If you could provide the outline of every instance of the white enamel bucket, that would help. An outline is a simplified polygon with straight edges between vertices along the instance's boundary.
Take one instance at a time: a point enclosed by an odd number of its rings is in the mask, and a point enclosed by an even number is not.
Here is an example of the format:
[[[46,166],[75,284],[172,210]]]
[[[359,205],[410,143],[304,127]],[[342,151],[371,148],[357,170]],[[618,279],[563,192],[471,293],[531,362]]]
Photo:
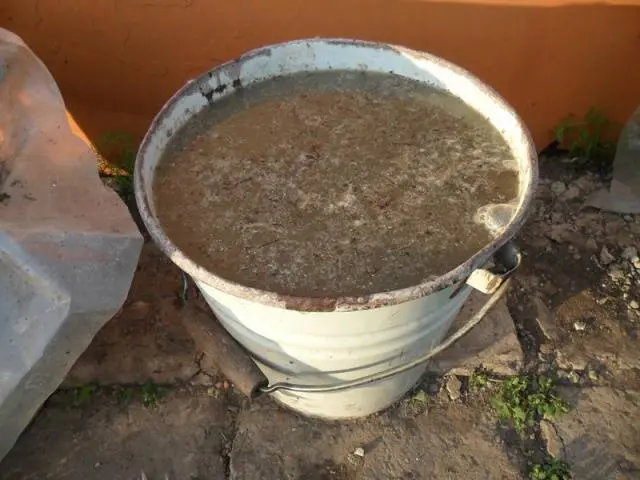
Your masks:
[[[135,194],[141,215],[153,239],[174,262],[193,279],[222,325],[248,352],[271,383],[285,382],[301,386],[338,385],[345,381],[360,379],[408,364],[433,349],[442,341],[470,292],[469,284],[478,285],[487,292],[494,292],[498,286],[487,287],[496,277],[481,269],[516,233],[524,221],[537,178],[537,157],[528,132],[516,114],[496,93],[466,71],[435,56],[392,45],[341,39],[310,39],[269,46],[248,53],[234,61],[219,66],[187,84],[174,95],[155,118],[140,148],[135,166]],[[328,69],[340,69],[391,72],[423,82],[457,96],[488,119],[501,133],[511,147],[519,166],[519,197],[510,209],[500,235],[464,263],[437,279],[397,291],[381,292],[362,297],[308,298],[286,296],[233,283],[194,263],[167,237],[155,214],[152,189],[155,169],[169,141],[194,115],[240,88],[277,76]],[[389,406],[412,388],[426,369],[425,363],[362,385],[334,391],[274,388],[269,390],[277,401],[306,415],[333,419],[365,416]]]

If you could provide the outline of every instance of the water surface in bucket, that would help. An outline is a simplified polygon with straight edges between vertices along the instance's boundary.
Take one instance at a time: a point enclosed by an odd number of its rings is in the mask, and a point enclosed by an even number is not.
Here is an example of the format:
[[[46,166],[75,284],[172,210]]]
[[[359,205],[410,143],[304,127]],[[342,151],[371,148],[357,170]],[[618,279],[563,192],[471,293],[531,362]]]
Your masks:
[[[391,74],[335,71],[299,74],[270,80],[238,90],[199,114],[173,136],[156,171],[153,189],[156,213],[169,238],[193,260],[219,276],[247,286],[298,296],[328,296],[363,295],[412,286],[445,273],[466,260],[490,241],[497,230],[489,231],[477,218],[484,205],[514,203],[518,193],[517,164],[507,144],[489,122],[458,99],[420,83]]]

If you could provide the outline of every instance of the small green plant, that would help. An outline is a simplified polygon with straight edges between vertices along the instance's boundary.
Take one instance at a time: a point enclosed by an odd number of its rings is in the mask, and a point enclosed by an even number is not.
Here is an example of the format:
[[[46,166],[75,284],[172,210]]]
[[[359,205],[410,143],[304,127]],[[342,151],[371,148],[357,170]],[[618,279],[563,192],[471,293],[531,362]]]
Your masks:
[[[120,386],[115,386],[113,392],[113,394],[120,403],[126,403],[130,402],[133,397],[134,393],[134,389],[130,387]]]
[[[598,160],[611,159],[615,150],[615,144],[606,138],[611,132],[613,126],[609,120],[596,108],[591,108],[582,119],[576,117],[571,115],[563,119],[554,129],[555,140],[562,146],[566,147],[572,155],[583,157],[589,160]]]
[[[568,405],[556,395],[553,382],[550,378],[542,376],[516,376],[504,381],[499,392],[491,398],[491,403],[502,421],[510,420],[517,432],[522,435],[529,429],[535,426],[540,419],[551,419],[568,411]]]
[[[569,469],[569,465],[564,461],[552,458],[541,464],[534,464],[529,474],[530,480],[570,480],[572,476]]]
[[[78,407],[89,403],[93,395],[97,388],[95,384],[88,384],[72,389],[72,402],[73,406]]]
[[[428,404],[429,402],[429,397],[426,392],[422,390],[417,390],[412,396],[410,400],[413,403],[417,405],[423,406]]]
[[[479,370],[473,373],[469,379],[469,389],[472,391],[480,391],[486,389],[489,385],[489,378],[487,373],[483,371]]]
[[[137,148],[135,140],[131,134],[124,132],[108,132],[101,137],[96,146],[100,151],[103,156],[113,162],[120,170],[115,176],[115,188],[118,194],[126,201],[131,201],[133,198],[133,171]]]
[[[145,407],[155,406],[161,398],[163,398],[167,393],[166,389],[152,382],[147,382],[142,386],[141,390],[142,398],[142,402]]]

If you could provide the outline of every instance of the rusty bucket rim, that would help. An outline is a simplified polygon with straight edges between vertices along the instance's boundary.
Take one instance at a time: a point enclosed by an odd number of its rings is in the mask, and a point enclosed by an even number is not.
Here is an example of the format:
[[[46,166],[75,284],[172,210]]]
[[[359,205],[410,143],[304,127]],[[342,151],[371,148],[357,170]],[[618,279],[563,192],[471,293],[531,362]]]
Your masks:
[[[434,55],[392,44],[341,38],[313,38],[289,41],[262,47],[249,51],[235,59],[216,66],[184,85],[172,95],[155,117],[145,135],[137,154],[134,170],[134,186],[136,202],[142,219],[150,235],[163,252],[182,270],[197,281],[230,295],[268,306],[300,311],[315,312],[350,311],[364,310],[403,303],[420,298],[465,281],[472,271],[481,266],[501,247],[514,237],[526,220],[533,198],[538,178],[537,154],[528,130],[513,108],[494,90],[465,69]],[[528,165],[530,174],[528,181],[523,187],[515,214],[501,234],[461,264],[435,279],[430,279],[411,287],[359,296],[306,297],[283,294],[243,285],[224,278],[204,268],[192,260],[174,244],[162,228],[158,219],[152,212],[150,201],[151,192],[147,192],[142,176],[144,159],[159,126],[180,98],[193,90],[194,86],[209,79],[215,72],[230,68],[256,56],[269,56],[272,49],[297,44],[316,44],[321,43],[355,45],[371,49],[392,50],[424,60],[449,70],[467,80],[501,110],[511,115],[515,120],[514,128],[522,133],[524,160]]]

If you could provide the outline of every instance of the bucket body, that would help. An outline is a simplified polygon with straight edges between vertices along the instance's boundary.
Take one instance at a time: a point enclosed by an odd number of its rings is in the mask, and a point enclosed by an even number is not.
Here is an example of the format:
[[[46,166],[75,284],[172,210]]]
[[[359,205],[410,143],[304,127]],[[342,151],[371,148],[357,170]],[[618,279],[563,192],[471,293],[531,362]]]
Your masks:
[[[199,289],[221,323],[249,352],[271,383],[283,381],[305,385],[327,385],[341,381],[357,379],[404,364],[430,350],[442,340],[470,292],[470,287],[464,287],[451,299],[452,286],[421,298],[398,304],[365,310],[334,312],[303,312],[264,305],[224,293],[199,281]],[[276,392],[271,395],[280,403],[311,416],[336,419],[365,416],[385,408],[400,398],[418,381],[427,366],[420,366],[398,375],[366,386],[335,392],[292,393],[287,391]]]
[[[529,134],[514,112],[498,95],[467,72],[437,57],[391,45],[340,39],[312,39],[278,44],[247,53],[238,59],[215,68],[183,87],[164,107],[155,119],[140,148],[135,167],[135,192],[140,213],[151,235],[168,256],[194,280],[208,303],[224,327],[249,352],[271,383],[282,381],[303,385],[325,385],[359,378],[410,362],[441,342],[471,291],[465,283],[471,272],[484,266],[496,250],[513,237],[524,221],[537,177],[536,155]],[[236,284],[206,270],[186,256],[166,235],[156,216],[152,189],[155,169],[171,137],[195,115],[238,88],[282,75],[331,69],[393,73],[423,82],[457,96],[491,122],[510,145],[519,167],[519,197],[508,208],[507,220],[501,208],[502,228],[497,237],[465,262],[440,277],[409,288],[357,297],[292,297]],[[353,389],[328,393],[277,392],[273,394],[277,401],[304,414],[326,418],[349,418],[367,415],[387,407],[410,390],[425,370],[424,365],[380,381]]]

